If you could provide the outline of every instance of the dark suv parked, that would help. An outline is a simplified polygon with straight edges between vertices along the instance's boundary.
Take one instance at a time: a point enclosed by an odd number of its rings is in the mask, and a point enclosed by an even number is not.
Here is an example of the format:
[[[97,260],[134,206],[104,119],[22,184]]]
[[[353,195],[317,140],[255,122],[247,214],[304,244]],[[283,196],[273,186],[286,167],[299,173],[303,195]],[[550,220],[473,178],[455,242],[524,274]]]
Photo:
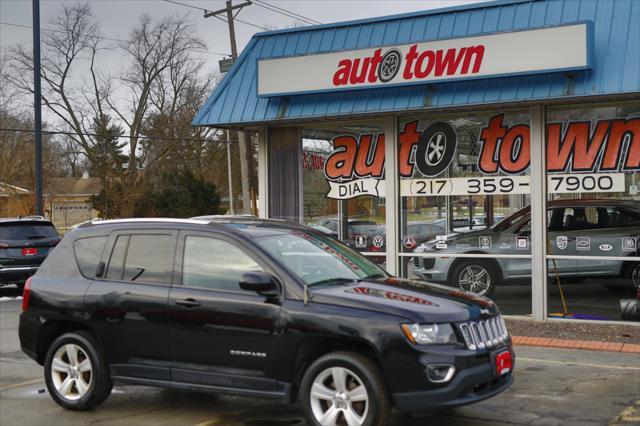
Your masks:
[[[66,409],[87,410],[105,401],[114,382],[220,391],[299,402],[310,424],[387,425],[392,405],[403,411],[418,412],[472,403],[496,395],[511,386],[513,359],[511,341],[497,307],[485,297],[447,287],[397,279],[334,239],[310,228],[276,221],[219,218],[212,220],[123,220],[88,223],[69,233],[26,284],[19,330],[22,350],[43,366],[47,388],[54,400]]]
[[[60,242],[60,237],[52,223],[39,216],[31,216],[22,218],[0,218],[0,285],[15,283],[21,288],[26,279],[35,273],[53,247]]]

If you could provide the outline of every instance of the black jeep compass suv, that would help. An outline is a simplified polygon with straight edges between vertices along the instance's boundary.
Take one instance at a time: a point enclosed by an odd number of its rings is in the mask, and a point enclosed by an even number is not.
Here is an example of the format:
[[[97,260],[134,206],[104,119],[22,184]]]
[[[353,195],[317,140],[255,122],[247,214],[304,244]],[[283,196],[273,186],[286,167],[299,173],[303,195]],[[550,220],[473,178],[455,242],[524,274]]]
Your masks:
[[[498,394],[511,386],[514,357],[509,336],[497,307],[487,298],[447,287],[394,278],[348,247],[314,229],[277,221],[219,218],[211,220],[136,219],[87,223],[66,235],[25,287],[19,330],[22,350],[44,367],[46,385],[55,402],[68,409],[87,410],[106,400],[114,382],[208,390],[298,401],[310,425],[388,425],[391,407],[414,413],[472,403]]]

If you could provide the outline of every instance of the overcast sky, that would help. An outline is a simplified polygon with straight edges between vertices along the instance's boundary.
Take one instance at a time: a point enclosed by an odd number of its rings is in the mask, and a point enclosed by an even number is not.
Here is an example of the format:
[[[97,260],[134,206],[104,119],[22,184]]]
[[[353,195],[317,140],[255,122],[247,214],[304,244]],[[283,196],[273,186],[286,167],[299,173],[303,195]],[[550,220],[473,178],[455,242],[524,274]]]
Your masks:
[[[212,18],[204,19],[202,9],[217,10],[225,6],[225,0],[174,0],[187,6],[160,0],[91,0],[90,5],[101,26],[102,37],[124,39],[142,14],[146,13],[155,18],[159,18],[173,14],[188,15],[194,24],[194,32],[207,43],[207,53],[203,53],[209,71],[218,72],[218,61],[230,53],[228,28],[225,22]],[[480,0],[264,0],[268,3],[322,23],[328,23],[473,3]],[[32,0],[0,0],[0,47],[4,53],[17,42],[32,46],[32,11]],[[236,36],[239,53],[254,33],[262,31],[259,27],[272,29],[285,28],[300,24],[300,20],[269,10],[254,3],[241,11],[237,17],[247,23],[236,22]],[[115,51],[103,52],[97,60],[104,74],[120,73],[128,66]],[[77,3],[72,1],[50,0],[40,0],[41,26],[45,31],[49,20],[60,12],[62,5]],[[47,110],[43,109],[44,119],[51,118]],[[245,0],[234,0],[235,5]],[[82,79],[87,76],[74,76]]]

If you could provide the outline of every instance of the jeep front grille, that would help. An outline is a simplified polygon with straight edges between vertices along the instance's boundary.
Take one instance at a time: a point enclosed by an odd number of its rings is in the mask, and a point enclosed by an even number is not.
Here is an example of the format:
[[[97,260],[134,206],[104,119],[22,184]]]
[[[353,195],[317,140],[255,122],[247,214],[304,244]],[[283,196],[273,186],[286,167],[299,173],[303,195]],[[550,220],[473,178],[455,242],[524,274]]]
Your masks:
[[[496,347],[507,339],[509,335],[503,319],[500,315],[487,319],[459,324],[459,328],[463,336],[466,345],[470,350],[481,349],[490,349]]]

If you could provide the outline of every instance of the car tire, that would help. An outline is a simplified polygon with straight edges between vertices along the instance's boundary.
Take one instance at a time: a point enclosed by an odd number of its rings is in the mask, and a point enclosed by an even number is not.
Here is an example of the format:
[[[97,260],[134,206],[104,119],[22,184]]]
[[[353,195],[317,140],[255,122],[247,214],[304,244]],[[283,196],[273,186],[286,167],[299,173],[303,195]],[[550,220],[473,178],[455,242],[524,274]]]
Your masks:
[[[111,392],[112,384],[108,366],[95,340],[91,334],[83,331],[77,331],[59,336],[50,346],[45,359],[44,369],[46,386],[49,393],[57,404],[66,409],[82,411],[93,409],[105,401]]]
[[[498,273],[494,264],[486,261],[471,259],[466,259],[460,261],[454,268],[449,278],[449,284],[462,290],[472,292],[484,296],[490,296],[495,289]]]
[[[300,384],[299,393],[299,400],[308,424],[318,426],[332,426],[336,424],[350,424],[354,423],[369,426],[381,426],[390,424],[391,402],[385,381],[376,363],[367,357],[351,352],[334,352],[323,356],[310,365],[305,372]]]

